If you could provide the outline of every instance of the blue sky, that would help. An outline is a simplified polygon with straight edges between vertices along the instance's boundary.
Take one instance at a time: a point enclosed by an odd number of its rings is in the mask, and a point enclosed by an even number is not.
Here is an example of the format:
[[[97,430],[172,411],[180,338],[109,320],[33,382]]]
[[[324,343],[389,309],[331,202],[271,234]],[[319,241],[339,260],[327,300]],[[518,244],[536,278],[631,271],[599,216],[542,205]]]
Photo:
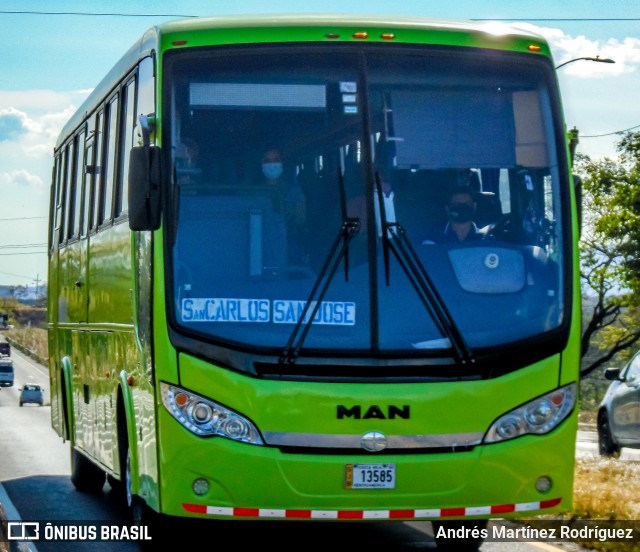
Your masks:
[[[52,162],[52,149],[60,128],[114,63],[145,30],[156,23],[185,16],[267,13],[367,13],[461,19],[503,20],[520,24],[544,35],[549,41],[557,64],[578,57],[598,55],[615,59],[615,64],[576,62],[559,69],[559,76],[567,125],[579,129],[582,137],[579,150],[593,157],[614,156],[617,135],[612,133],[640,125],[640,2],[636,0],[538,0],[534,2],[521,0],[404,0],[400,2],[373,0],[272,0],[268,3],[263,0],[183,0],[179,2],[163,0],[124,1],[78,0],[3,0],[0,4],[0,45],[4,54],[0,58],[0,254],[0,285],[30,285],[47,279],[46,247],[49,186]],[[64,12],[69,15],[55,15],[46,12]],[[87,13],[120,15],[78,15]]]

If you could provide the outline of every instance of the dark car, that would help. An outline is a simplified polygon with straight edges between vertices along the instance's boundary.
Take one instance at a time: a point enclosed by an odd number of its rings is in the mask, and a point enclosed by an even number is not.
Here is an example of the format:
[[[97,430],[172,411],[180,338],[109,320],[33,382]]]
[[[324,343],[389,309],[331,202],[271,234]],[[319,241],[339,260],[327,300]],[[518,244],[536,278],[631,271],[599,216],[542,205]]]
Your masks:
[[[0,356],[10,356],[11,352],[11,347],[9,342],[5,341],[0,341]]]
[[[0,387],[9,386],[7,387],[13,386],[14,382],[14,369],[12,360],[7,358],[0,358]]]
[[[610,368],[606,370],[605,377],[612,381],[604,398],[599,407],[598,418],[599,451],[602,456],[618,457],[622,447],[640,448],[640,352],[638,352],[621,371],[619,368]]]
[[[41,406],[43,405],[43,389],[40,385],[36,384],[25,384],[21,389],[19,403],[21,407],[25,404],[37,404]]]

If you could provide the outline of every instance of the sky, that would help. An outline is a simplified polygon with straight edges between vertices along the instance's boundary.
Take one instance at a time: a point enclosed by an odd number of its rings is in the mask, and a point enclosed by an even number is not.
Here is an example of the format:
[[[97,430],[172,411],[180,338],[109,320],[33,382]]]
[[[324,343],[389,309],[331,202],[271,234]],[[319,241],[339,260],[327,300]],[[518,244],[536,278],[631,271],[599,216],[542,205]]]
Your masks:
[[[47,257],[46,252],[49,192],[53,146],[63,125],[107,72],[143,32],[155,24],[188,16],[276,13],[357,13],[511,22],[541,34],[549,41],[556,65],[580,57],[612,58],[616,64],[577,61],[558,69],[566,126],[580,129],[579,151],[594,158],[615,157],[619,132],[629,129],[640,130],[640,0],[528,0],[340,0],[183,0],[179,2],[164,0],[0,0],[0,146],[0,285],[40,287],[47,281]]]

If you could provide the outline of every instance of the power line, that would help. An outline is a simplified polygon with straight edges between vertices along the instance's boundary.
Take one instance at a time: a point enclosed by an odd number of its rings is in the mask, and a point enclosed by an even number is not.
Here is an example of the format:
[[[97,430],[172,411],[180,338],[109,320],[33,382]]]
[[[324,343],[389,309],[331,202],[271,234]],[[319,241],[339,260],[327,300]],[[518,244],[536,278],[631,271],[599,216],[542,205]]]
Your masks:
[[[142,13],[102,12],[76,12],[78,11],[67,12],[33,11],[31,10],[0,10],[0,14],[15,15],[51,15],[113,17],[171,17],[196,18],[200,15],[186,14],[164,14]],[[515,17],[511,18],[467,18],[473,21],[523,21],[546,22],[627,22],[640,21],[640,17],[598,18],[580,18],[574,17],[568,18],[550,17],[540,18]]]
[[[6,256],[27,255],[46,255],[48,251],[41,251],[39,252],[32,252],[12,253],[0,253],[0,256]]]
[[[0,249],[13,248],[17,248],[38,247],[43,247],[47,246],[47,243],[37,243],[33,244],[12,244],[0,245]]]
[[[0,271],[0,274],[4,274],[3,275],[16,277],[28,279],[32,277],[31,276],[27,276],[25,275],[12,273]]]
[[[604,134],[594,135],[581,135],[578,137],[583,138],[592,138],[605,137],[624,133],[640,127],[640,124],[629,128]]]
[[[26,11],[0,10],[0,14],[27,15],[57,15],[90,16],[126,17],[174,17],[193,18],[198,17],[197,15],[177,14],[150,14],[128,13],[91,12],[59,12],[37,11]]]
[[[28,217],[8,218],[0,218],[0,221],[12,221],[27,220],[42,219],[46,219],[49,217],[45,216],[36,216],[34,217]]]

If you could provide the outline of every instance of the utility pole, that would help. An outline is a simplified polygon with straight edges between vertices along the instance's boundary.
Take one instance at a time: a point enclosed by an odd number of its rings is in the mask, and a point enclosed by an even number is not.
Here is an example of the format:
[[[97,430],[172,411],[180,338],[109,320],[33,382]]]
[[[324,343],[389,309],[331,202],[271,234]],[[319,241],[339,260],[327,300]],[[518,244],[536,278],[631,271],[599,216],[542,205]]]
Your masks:
[[[38,273],[36,277],[33,281],[35,284],[35,298],[36,302],[38,298],[39,286],[39,282],[41,281],[39,277],[39,275]]]

